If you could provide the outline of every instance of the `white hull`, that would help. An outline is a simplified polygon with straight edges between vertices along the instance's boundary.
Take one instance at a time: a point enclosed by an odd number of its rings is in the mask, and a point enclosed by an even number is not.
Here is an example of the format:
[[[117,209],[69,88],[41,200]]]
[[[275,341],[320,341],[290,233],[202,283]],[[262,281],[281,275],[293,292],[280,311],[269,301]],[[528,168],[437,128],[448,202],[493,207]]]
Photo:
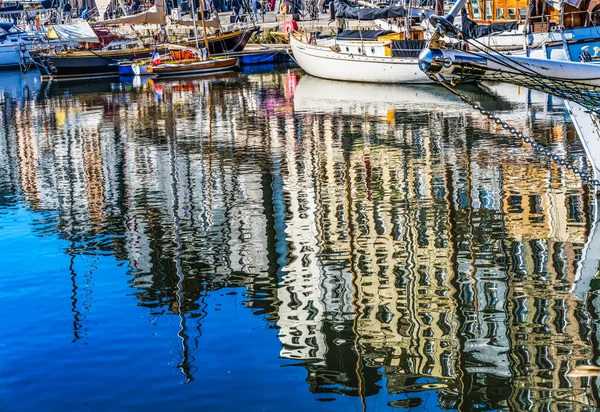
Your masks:
[[[519,77],[528,78],[527,70],[551,78],[578,82],[583,90],[591,86],[600,86],[600,65],[564,60],[549,60],[545,58],[539,58],[511,55],[509,60],[503,60],[499,62],[489,58],[489,54],[465,52],[456,50],[443,50],[443,56],[449,61],[438,72],[443,75],[457,75],[456,68],[460,68],[464,64],[480,68],[486,72],[481,74],[483,79],[492,80],[499,80],[494,76],[499,72],[509,73],[513,75],[513,79]],[[421,56],[427,58],[427,54]]]
[[[406,84],[433,83],[418,67],[418,58],[383,57],[359,55],[348,53],[336,52],[329,47],[309,44],[301,41],[293,36],[290,36],[290,44],[295,61],[308,73],[313,76],[327,79],[358,82],[395,84],[402,83]]]

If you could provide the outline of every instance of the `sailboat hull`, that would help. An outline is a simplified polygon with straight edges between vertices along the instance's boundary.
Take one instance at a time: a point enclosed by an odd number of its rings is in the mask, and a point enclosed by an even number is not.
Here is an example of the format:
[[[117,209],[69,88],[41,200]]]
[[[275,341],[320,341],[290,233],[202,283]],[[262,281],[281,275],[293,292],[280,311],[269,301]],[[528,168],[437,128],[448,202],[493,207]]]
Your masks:
[[[315,45],[301,41],[294,36],[290,36],[290,43],[295,61],[308,73],[316,77],[335,80],[376,83],[387,83],[391,84],[398,83],[409,84],[432,83],[428,76],[421,72],[418,65],[418,59],[412,58],[384,57],[359,55],[334,51],[331,47]]]

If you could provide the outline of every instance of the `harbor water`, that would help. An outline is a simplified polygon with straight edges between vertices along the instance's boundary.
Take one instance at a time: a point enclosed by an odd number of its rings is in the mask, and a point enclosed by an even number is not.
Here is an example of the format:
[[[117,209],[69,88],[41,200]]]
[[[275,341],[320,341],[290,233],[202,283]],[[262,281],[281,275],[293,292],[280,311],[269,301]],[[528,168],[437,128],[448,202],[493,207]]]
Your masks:
[[[337,83],[313,78],[292,67],[273,68],[167,81],[138,80],[41,83],[36,74],[0,73],[0,301],[3,321],[0,330],[0,410],[220,410],[224,411],[505,410],[596,410],[600,398],[598,301],[595,282],[582,280],[581,267],[595,222],[593,196],[577,175],[542,156],[442,88]],[[586,156],[561,100],[513,86],[491,84],[461,88],[462,92],[543,145],[582,167]]]

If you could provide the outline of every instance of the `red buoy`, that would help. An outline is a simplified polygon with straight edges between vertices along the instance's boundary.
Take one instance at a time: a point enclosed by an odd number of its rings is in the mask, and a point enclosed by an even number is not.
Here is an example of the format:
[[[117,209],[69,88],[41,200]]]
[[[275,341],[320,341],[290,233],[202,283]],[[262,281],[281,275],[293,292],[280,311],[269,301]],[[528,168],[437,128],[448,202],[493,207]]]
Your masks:
[[[296,21],[292,20],[286,20],[285,22],[284,20],[282,27],[282,31],[289,34],[290,32],[294,31],[298,31],[298,25]]]

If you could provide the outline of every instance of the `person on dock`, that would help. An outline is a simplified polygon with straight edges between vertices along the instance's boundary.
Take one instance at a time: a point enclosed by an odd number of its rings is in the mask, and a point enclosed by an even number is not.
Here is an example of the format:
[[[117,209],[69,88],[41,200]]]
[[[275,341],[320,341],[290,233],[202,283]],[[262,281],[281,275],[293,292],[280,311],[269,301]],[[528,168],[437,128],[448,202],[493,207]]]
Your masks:
[[[251,0],[252,4],[252,11],[253,15],[254,23],[258,23],[258,11],[261,7],[261,3],[260,0]]]

